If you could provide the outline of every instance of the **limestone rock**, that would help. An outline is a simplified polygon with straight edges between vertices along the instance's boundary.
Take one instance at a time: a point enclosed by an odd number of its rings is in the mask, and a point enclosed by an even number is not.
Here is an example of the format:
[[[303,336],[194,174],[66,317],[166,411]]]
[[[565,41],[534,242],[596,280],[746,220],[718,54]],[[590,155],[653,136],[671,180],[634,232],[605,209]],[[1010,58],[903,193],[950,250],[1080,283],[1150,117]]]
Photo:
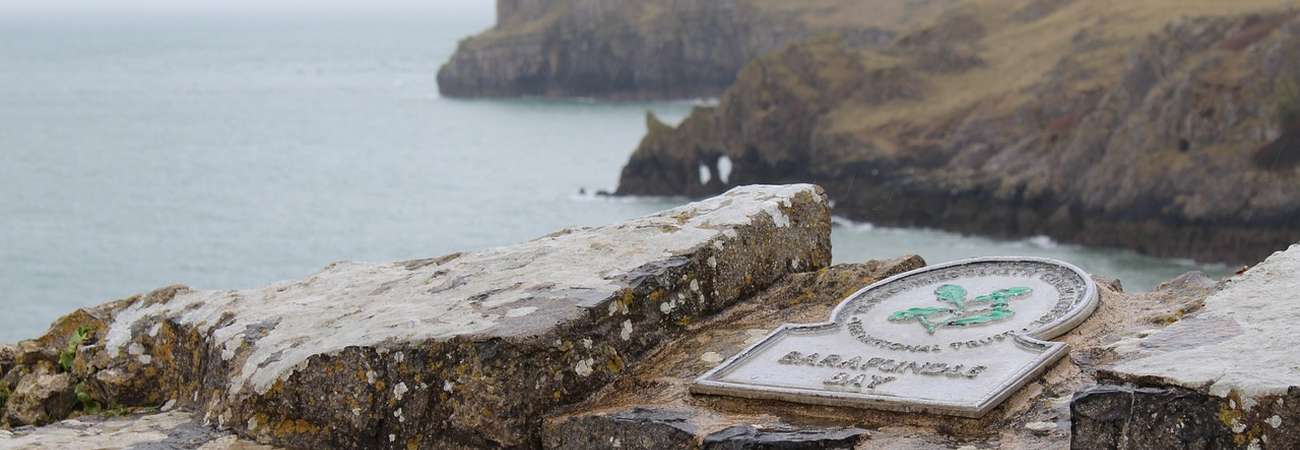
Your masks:
[[[703,449],[707,450],[754,449],[789,450],[816,449],[851,449],[868,435],[866,430],[850,427],[823,428],[803,426],[776,426],[759,428],[752,425],[735,425],[705,434],[692,420],[697,412],[635,407],[631,409],[605,414],[595,414],[576,417],[551,429],[546,436],[546,447],[569,450],[618,448],[632,450]]]
[[[7,344],[0,344],[0,423],[3,423],[3,417],[7,402],[12,392],[11,383],[5,381],[9,370],[13,367],[17,351],[15,347]]]
[[[35,340],[27,340],[19,343],[14,349],[14,362],[19,364],[28,365],[34,364],[39,361],[43,361],[51,363],[57,363],[61,349],[56,346],[47,346]]]
[[[1191,389],[1205,389],[1225,396],[1233,392],[1246,400],[1272,395],[1279,395],[1300,384],[1294,368],[1300,361],[1294,351],[1300,340],[1292,331],[1300,319],[1300,245],[1275,254],[1238,277],[1228,280],[1222,288],[1206,299],[1198,312],[1159,332],[1119,348],[1133,352],[1124,356],[1124,361],[1106,370],[1110,375],[1136,379],[1140,378]],[[1200,364],[1187,365],[1188,360],[1204,361]]]
[[[1174,295],[1189,296],[1204,296],[1213,290],[1218,288],[1218,283],[1201,272],[1196,271],[1187,273],[1158,285],[1154,290],[1165,292],[1169,292]]]
[[[688,450],[700,448],[699,429],[689,421],[693,413],[666,409],[638,408],[607,414],[600,414],[578,417],[548,432],[545,438],[547,447],[551,448],[577,450],[595,450],[611,448],[636,449]]]
[[[262,442],[298,448],[427,448],[536,446],[542,416],[555,408],[577,402],[639,364],[649,350],[682,334],[693,324],[758,291],[787,274],[821,269],[830,263],[830,210],[819,187],[808,185],[741,187],[720,196],[616,225],[565,230],[518,245],[428,259],[380,264],[336,263],[307,278],[255,289],[200,291],[174,286],[112,304],[112,316],[91,344],[79,350],[72,375],[85,384],[91,398],[105,405],[157,406],[176,398],[179,407],[196,410],[204,425],[232,430]]]
[[[749,425],[735,425],[704,437],[704,448],[710,450],[783,450],[853,449],[867,434],[866,430],[855,428],[836,428],[830,429],[804,428],[759,428]]]
[[[25,376],[32,372],[33,368],[25,366],[15,366],[9,370],[0,377],[0,426],[5,425],[5,412],[7,403],[18,383]]]
[[[1039,422],[1032,422],[1025,425],[1025,428],[1031,431],[1042,433],[1049,433],[1056,430],[1059,426],[1053,422],[1041,421]]]
[[[1198,311],[1164,329],[1139,339],[1128,339],[1114,345],[1120,360],[1101,369],[1102,386],[1078,395],[1075,400],[1075,447],[1086,448],[1096,442],[1131,442],[1127,448],[1165,448],[1206,446],[1220,448],[1245,448],[1249,447],[1290,448],[1300,446],[1300,435],[1295,432],[1300,422],[1300,378],[1296,371],[1300,361],[1294,349],[1300,344],[1293,329],[1300,317],[1300,244],[1275,255],[1236,278],[1230,280],[1203,302]]]
[[[0,375],[3,375],[9,368],[13,367],[17,353],[16,347],[8,344],[0,344]]]
[[[274,447],[266,446],[240,439],[229,433],[219,432],[199,424],[191,414],[182,412],[109,418],[95,417],[84,417],[30,430],[11,433],[7,437],[0,433],[0,448],[12,450],[68,449],[81,448],[92,449],[185,450],[274,450]]]
[[[69,342],[80,331],[86,344],[92,343],[96,335],[107,327],[107,321],[117,310],[124,306],[124,302],[112,302],[92,308],[80,308],[56,320],[43,335],[35,339],[19,342],[16,349],[15,362],[19,364],[30,365],[43,361],[59,365],[61,355],[70,350],[76,352],[76,348],[69,349]]]
[[[50,365],[41,365],[20,379],[5,402],[4,420],[10,423],[26,425],[42,425],[65,418],[74,408],[76,401],[71,375],[66,373],[55,373]]]

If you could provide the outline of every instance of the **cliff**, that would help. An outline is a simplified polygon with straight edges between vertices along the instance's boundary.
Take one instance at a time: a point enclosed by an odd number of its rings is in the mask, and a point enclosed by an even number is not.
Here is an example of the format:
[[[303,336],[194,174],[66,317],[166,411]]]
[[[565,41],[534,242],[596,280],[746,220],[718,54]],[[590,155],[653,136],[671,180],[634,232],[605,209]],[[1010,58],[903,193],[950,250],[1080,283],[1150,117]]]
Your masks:
[[[1001,236],[1047,235],[1065,242],[1128,248],[1151,254],[1237,262],[1254,261],[1300,238],[1300,147],[1300,20],[1273,1],[1160,1],[1119,3],[1060,0],[971,0],[955,2],[940,15],[901,26],[898,38],[884,46],[863,47],[841,37],[825,36],[787,45],[746,65],[716,107],[699,109],[677,128],[653,126],[624,169],[618,193],[707,195],[735,185],[759,182],[814,182],[825,186],[840,215],[884,225],[921,226]],[[700,167],[711,168],[724,155],[733,167],[726,183],[701,183]]]
[[[909,8],[894,6],[874,10],[871,5],[897,3],[877,0],[867,2],[819,1],[798,5],[772,0],[500,0],[494,28],[460,42],[456,53],[438,72],[438,86],[443,96],[463,97],[541,96],[630,99],[649,98],[691,98],[716,96],[734,81],[737,71],[749,61],[784,44],[827,31],[839,32],[865,45],[888,42],[893,33],[882,25],[896,23],[902,15],[929,11],[928,1]]]

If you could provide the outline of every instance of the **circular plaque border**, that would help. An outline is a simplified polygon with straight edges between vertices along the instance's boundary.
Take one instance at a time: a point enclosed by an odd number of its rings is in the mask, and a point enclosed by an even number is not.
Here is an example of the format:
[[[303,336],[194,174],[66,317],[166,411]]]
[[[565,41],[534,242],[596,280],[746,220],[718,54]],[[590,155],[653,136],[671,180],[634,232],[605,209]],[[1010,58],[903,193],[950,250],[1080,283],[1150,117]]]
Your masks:
[[[1003,263],[1030,263],[1059,268],[1077,278],[1083,290],[1069,309],[1060,312],[1054,320],[1019,334],[1038,340],[1050,340],[1068,332],[1087,319],[1096,308],[1099,300],[1096,283],[1087,272],[1072,264],[1050,258],[1034,257],[980,257],[960,260],[928,266],[892,276],[869,285],[855,292],[839,303],[830,314],[830,323],[846,325],[849,318],[862,312],[860,308],[870,308],[875,305],[860,305],[870,299],[872,294],[909,279],[931,273],[969,266]],[[881,303],[886,303],[891,294],[883,294]]]

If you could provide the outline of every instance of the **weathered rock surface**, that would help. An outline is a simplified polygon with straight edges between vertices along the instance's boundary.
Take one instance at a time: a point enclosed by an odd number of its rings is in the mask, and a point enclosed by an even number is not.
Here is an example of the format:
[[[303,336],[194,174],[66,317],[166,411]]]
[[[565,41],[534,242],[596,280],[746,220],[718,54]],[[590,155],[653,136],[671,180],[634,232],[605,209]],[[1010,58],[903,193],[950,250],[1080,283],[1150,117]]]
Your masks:
[[[548,447],[571,450],[620,448],[635,449],[745,449],[749,450],[766,449],[851,449],[866,434],[865,430],[853,428],[828,429],[798,428],[759,428],[749,425],[736,425],[703,436],[691,420],[693,413],[680,411],[642,408],[635,408],[606,415],[594,415],[577,417],[548,434]]]
[[[639,364],[648,351],[688,330],[690,325],[756,293],[788,273],[817,270],[830,264],[829,208],[820,189],[810,185],[742,187],[718,197],[616,225],[564,230],[523,244],[429,259],[382,264],[336,263],[303,280],[244,290],[198,291],[176,285],[60,318],[43,338],[23,343],[18,366],[10,371],[20,387],[6,409],[10,424],[41,423],[47,419],[22,416],[25,385],[59,376],[80,388],[50,390],[113,408],[171,403],[196,411],[201,423],[267,443],[297,448],[399,448],[536,447],[542,416],[558,407],[577,402]],[[46,409],[51,420],[62,414]]]
[[[763,53],[818,32],[839,31],[863,46],[887,42],[893,33],[876,25],[905,12],[888,1],[825,1],[821,8],[791,7],[791,3],[760,0],[647,0],[631,1],[587,0],[502,0],[498,2],[497,25],[489,31],[461,41],[454,56],[438,72],[438,84],[442,95],[458,97],[534,96],[620,98],[690,98],[715,96],[729,85],[742,65]],[[906,12],[929,8],[920,2]]]
[[[4,377],[14,365],[17,352],[16,348],[7,344],[0,344],[0,422],[3,422],[3,416],[8,398],[12,395],[10,384],[4,380]]]
[[[854,428],[816,429],[794,427],[782,428],[760,428],[749,425],[735,425],[704,437],[704,448],[712,450],[793,450],[838,449],[852,449],[867,435],[866,430]]]
[[[34,424],[45,424],[65,417],[74,409],[76,402],[72,376],[67,373],[56,373],[51,365],[43,364],[36,367],[18,381],[12,389],[5,403],[4,420],[11,423]]]
[[[1240,276],[1229,281],[1186,318],[1146,337],[1119,342],[1113,349],[1120,354],[1119,361],[1100,370],[1103,384],[1078,394],[1071,405],[1075,415],[1074,444],[1075,448],[1300,448],[1300,357],[1295,350],[1300,344],[1295,328],[1300,321],[1300,245],[1278,253]]]
[[[214,431],[210,428],[202,425],[189,413],[174,411],[165,413],[108,418],[90,416],[66,420],[53,425],[33,429],[0,433],[0,449],[13,450],[70,449],[124,450],[275,450],[275,448],[240,439],[233,434]]]
[[[1098,2],[1030,0],[955,1],[941,16],[896,25],[900,36],[886,45],[863,48],[842,37],[811,39],[777,49],[747,64],[716,107],[701,107],[675,129],[654,123],[622,172],[618,193],[632,195],[709,195],[736,184],[814,182],[825,187],[841,215],[878,224],[933,227],[1000,236],[1048,235],[1060,241],[1135,249],[1149,254],[1251,263],[1300,239],[1300,104],[1300,18],[1271,1],[1147,1],[1117,9]],[[733,164],[727,183],[700,183],[699,167],[712,167],[724,156]]]
[[[1070,400],[1077,389],[1095,384],[1095,369],[1115,361],[1114,343],[1166,326],[1196,308],[1217,286],[1200,275],[1186,275],[1149,294],[1125,294],[1114,287],[1118,284],[1099,280],[1103,303],[1090,319],[1060,339],[1071,346],[1070,355],[985,417],[970,419],[696,395],[689,394],[689,384],[698,376],[782,324],[820,322],[827,318],[832,308],[851,293],[879,279],[925,265],[918,256],[885,261],[838,265],[813,273],[792,274],[756,296],[735,305],[714,318],[695,324],[687,335],[664,346],[648,360],[588,400],[546,420],[543,443],[549,448],[608,448],[616,443],[625,449],[650,448],[709,449],[725,440],[734,444],[763,442],[777,448],[872,448],[911,449],[956,448],[969,445],[978,448],[1066,448],[1070,440]],[[579,447],[582,441],[605,447]]]
[[[5,344],[0,344],[0,374],[4,373],[13,366],[17,355],[17,348],[11,345]]]

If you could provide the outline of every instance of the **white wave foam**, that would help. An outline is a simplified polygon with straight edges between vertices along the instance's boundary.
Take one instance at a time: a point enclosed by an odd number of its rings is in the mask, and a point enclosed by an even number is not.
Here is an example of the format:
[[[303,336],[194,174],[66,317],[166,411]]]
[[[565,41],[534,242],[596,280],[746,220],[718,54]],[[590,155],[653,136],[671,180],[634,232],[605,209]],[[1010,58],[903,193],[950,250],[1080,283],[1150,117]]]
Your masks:
[[[1044,235],[1037,235],[1024,240],[1028,243],[1033,246],[1044,249],[1052,249],[1059,248],[1061,245],[1049,237]]]
[[[860,231],[869,231],[877,229],[874,225],[868,222],[860,222],[838,216],[832,216],[831,221],[833,227],[840,227]]]

